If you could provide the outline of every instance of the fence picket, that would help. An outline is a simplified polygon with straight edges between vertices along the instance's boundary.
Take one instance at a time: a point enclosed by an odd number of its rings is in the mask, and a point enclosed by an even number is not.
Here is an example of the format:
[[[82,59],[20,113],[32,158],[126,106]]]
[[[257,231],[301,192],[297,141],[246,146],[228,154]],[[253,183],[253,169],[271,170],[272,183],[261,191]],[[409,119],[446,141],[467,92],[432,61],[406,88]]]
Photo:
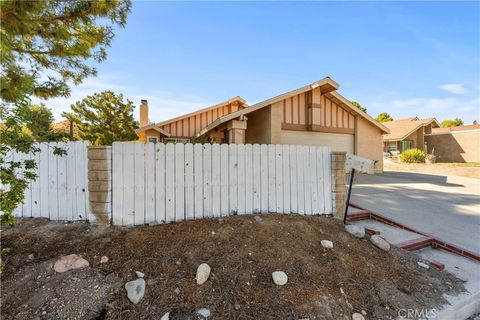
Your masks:
[[[128,226],[134,225],[135,220],[134,197],[135,193],[134,184],[134,144],[124,143],[123,146],[123,225]]]
[[[193,146],[190,142],[185,145],[185,219],[187,220],[194,219],[194,161]]]
[[[155,219],[156,223],[166,223],[166,184],[165,165],[166,159],[165,144],[156,144],[155,149],[155,163],[156,167],[155,174],[155,192],[156,196],[155,211]]]
[[[185,178],[185,161],[184,157],[185,155],[184,144],[180,143],[175,144],[175,188],[175,221],[181,221],[185,220],[185,197],[184,199],[185,192],[184,188]]]
[[[282,180],[283,188],[283,213],[291,213],[291,209],[290,180],[290,174],[291,170],[290,165],[290,145],[282,145],[282,157],[283,173],[282,177],[283,181]]]
[[[238,192],[237,194],[238,186],[238,175],[237,152],[237,145],[232,143],[229,147],[229,205],[229,211],[228,215],[237,214],[238,212]]]
[[[194,144],[194,185],[195,189],[194,194],[195,192],[194,199],[194,218],[199,219],[203,218],[203,209],[204,211],[203,204],[203,148],[201,144]]]
[[[152,143],[147,143],[145,150],[145,166],[144,170],[145,180],[145,224],[151,224],[155,223],[155,205],[156,201],[155,192],[155,145]]]
[[[272,212],[276,212],[276,173],[275,166],[276,162],[275,151],[275,145],[268,145],[268,199],[269,211]]]
[[[253,190],[253,203],[252,212],[257,213],[261,213],[261,196],[260,198],[261,192],[261,149],[260,145],[254,143],[252,153],[252,160],[253,186],[252,184]]]
[[[203,217],[207,218],[208,217],[213,217],[212,208],[212,155],[211,144],[203,144],[203,194],[204,212]]]
[[[58,220],[69,220],[69,217],[67,215],[67,155],[62,155],[60,156],[56,156],[57,162],[57,168],[58,190]],[[67,144],[63,142],[59,142],[57,147],[68,152],[67,149]]]
[[[292,213],[299,213],[298,208],[298,194],[297,190],[298,186],[297,175],[298,171],[297,164],[297,146],[295,145],[290,145],[290,153],[289,157],[290,169],[290,209]]]
[[[275,181],[276,190],[276,210],[273,212],[284,213],[283,192],[283,152],[282,145],[275,145],[275,176],[276,182]]]
[[[32,159],[34,159],[36,163],[36,168],[33,170],[37,176],[37,177],[32,183],[32,217],[37,218],[37,217],[41,217],[41,206],[40,185],[40,181],[44,175],[40,174],[39,168],[40,166],[40,153],[38,152],[36,153],[35,153]],[[74,172],[74,170],[71,171]]]
[[[113,225],[124,225],[123,218],[126,213],[123,206],[124,200],[124,183],[123,179],[124,177],[123,164],[124,152],[123,148],[124,144],[120,142],[114,142],[112,146],[112,193],[113,191],[112,197],[113,201],[112,206],[113,213],[112,220]]]
[[[253,187],[253,149],[252,145],[248,144],[245,147],[245,214],[253,214],[253,193],[254,195]]]
[[[220,165],[221,169],[220,178],[221,179],[220,184],[221,186],[220,193],[221,217],[229,215],[229,181],[230,181],[229,176],[229,146],[226,144],[220,144]]]
[[[269,169],[268,162],[269,164],[268,151],[268,146],[263,143],[260,147],[260,209],[261,213],[268,213],[269,209],[269,179],[268,177]]]
[[[167,223],[175,221],[175,160],[175,145],[170,143],[166,144],[165,170],[166,178],[166,221]]]
[[[221,178],[221,166],[220,144],[213,144],[212,147],[212,212],[214,217],[221,217],[221,202],[220,198],[221,194],[220,190]]]
[[[239,144],[237,147],[237,176],[238,174],[237,182],[238,210],[238,214],[246,214],[245,197],[246,193],[245,176],[246,175],[245,168],[245,145]]]

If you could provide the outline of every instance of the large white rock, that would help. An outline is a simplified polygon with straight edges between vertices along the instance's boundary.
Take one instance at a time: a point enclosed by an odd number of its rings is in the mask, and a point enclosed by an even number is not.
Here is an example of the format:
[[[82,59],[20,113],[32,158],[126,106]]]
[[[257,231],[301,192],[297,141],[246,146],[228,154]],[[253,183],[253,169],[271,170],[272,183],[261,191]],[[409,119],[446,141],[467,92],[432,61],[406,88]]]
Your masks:
[[[164,314],[160,319],[161,320],[169,320],[169,312],[168,312]]]
[[[54,266],[54,270],[57,272],[61,273],[74,269],[78,269],[82,268],[87,267],[89,266],[89,262],[86,260],[75,254],[71,254],[71,255],[59,257],[61,258],[55,262]]]
[[[211,267],[207,264],[205,263],[201,263],[197,269],[196,278],[197,284],[201,285],[201,284],[205,283],[208,279],[211,271]]]
[[[362,314],[358,313],[354,313],[352,316],[352,320],[365,320],[364,316]]]
[[[372,235],[370,239],[371,242],[377,247],[385,251],[389,251],[390,249],[390,245],[388,242],[378,235]]]
[[[360,226],[354,225],[346,225],[345,228],[347,232],[354,236],[358,238],[363,238],[365,235],[365,228]]]
[[[282,271],[276,271],[272,272],[272,276],[273,282],[277,285],[281,285],[279,286],[285,285],[288,281],[288,277],[286,273]]]
[[[210,310],[205,308],[200,308],[202,309],[197,310],[197,314],[204,318],[208,318],[211,314]]]
[[[328,240],[322,240],[321,243],[322,246],[327,249],[333,249],[333,242]]]
[[[130,301],[134,304],[138,304],[142,299],[144,295],[145,291],[145,281],[142,277],[133,281],[128,282],[125,284],[125,288],[127,292],[127,296]]]

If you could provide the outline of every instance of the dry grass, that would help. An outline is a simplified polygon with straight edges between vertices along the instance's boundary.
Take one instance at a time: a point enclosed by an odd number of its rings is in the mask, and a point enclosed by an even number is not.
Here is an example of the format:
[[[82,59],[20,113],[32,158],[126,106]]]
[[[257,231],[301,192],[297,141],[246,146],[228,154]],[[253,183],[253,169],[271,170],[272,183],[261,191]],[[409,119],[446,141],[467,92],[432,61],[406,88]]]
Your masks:
[[[472,178],[480,179],[480,163],[476,162],[472,163],[446,163],[424,164],[426,163],[417,164],[397,163],[392,161],[386,160],[384,164],[384,170],[397,170],[406,171],[427,173],[441,175],[450,175],[467,177]]]

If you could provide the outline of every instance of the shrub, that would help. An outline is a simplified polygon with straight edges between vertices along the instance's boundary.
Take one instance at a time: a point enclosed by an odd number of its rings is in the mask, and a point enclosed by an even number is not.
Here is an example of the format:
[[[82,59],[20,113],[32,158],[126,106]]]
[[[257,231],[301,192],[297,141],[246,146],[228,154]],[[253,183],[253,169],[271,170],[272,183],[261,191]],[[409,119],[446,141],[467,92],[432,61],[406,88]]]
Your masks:
[[[400,161],[406,163],[423,163],[425,159],[426,155],[425,152],[419,149],[409,149],[400,154]]]

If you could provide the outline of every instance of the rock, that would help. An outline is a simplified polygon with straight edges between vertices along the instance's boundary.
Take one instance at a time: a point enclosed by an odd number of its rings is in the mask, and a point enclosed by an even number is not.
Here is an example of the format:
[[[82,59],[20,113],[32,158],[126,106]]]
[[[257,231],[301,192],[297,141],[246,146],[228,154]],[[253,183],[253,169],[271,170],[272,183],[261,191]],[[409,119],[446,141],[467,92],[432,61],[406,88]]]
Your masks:
[[[208,279],[211,271],[211,269],[209,265],[205,263],[201,263],[197,269],[196,278],[197,284],[201,285],[201,284],[205,283]]]
[[[175,294],[178,294],[176,295],[180,294],[180,289],[178,288],[177,288],[174,290]]]
[[[424,263],[419,261],[419,262],[416,263],[421,267],[426,268],[424,269],[429,269],[429,265],[428,265]]]
[[[345,228],[347,232],[354,236],[358,238],[363,238],[365,235],[365,228],[360,226],[354,225],[346,225]]]
[[[31,255],[30,253],[27,257],[28,260],[30,261],[34,260],[35,257],[33,253]]]
[[[89,266],[89,262],[86,260],[75,254],[71,254],[71,255],[59,257],[61,258],[55,262],[54,266],[54,270],[59,273],[61,273],[74,269],[78,269],[82,268],[87,267]]]
[[[333,242],[328,240],[322,240],[321,243],[322,246],[327,249],[333,249]]]
[[[136,274],[138,278],[144,278],[145,274],[139,271],[135,271]]]
[[[169,320],[169,312],[168,312],[164,314],[160,319],[161,320]]]
[[[139,303],[142,299],[144,295],[145,291],[145,281],[142,277],[133,281],[128,282],[125,284],[125,288],[127,292],[127,296],[130,301],[135,305]]]
[[[239,303],[235,303],[234,305],[234,309],[237,310],[239,310],[241,307]]]
[[[378,235],[372,235],[370,239],[371,242],[377,247],[385,251],[389,251],[390,249],[390,245],[388,242]]]
[[[100,263],[103,264],[108,262],[109,260],[110,259],[106,256],[102,256],[100,260]]]
[[[259,216],[255,216],[254,218],[256,222],[261,222],[262,220],[263,219]]]
[[[361,310],[361,314],[364,316],[368,315],[367,314],[367,312],[363,310]]]
[[[285,285],[288,281],[288,277],[285,272],[281,271],[274,271],[276,272],[272,272],[272,276],[273,282],[277,285],[281,285],[279,286]]]
[[[358,313],[354,313],[352,316],[352,320],[365,320],[364,316],[362,314]]]
[[[204,308],[200,308],[202,309],[197,310],[197,314],[204,318],[208,318],[210,315],[211,314],[209,309]]]

